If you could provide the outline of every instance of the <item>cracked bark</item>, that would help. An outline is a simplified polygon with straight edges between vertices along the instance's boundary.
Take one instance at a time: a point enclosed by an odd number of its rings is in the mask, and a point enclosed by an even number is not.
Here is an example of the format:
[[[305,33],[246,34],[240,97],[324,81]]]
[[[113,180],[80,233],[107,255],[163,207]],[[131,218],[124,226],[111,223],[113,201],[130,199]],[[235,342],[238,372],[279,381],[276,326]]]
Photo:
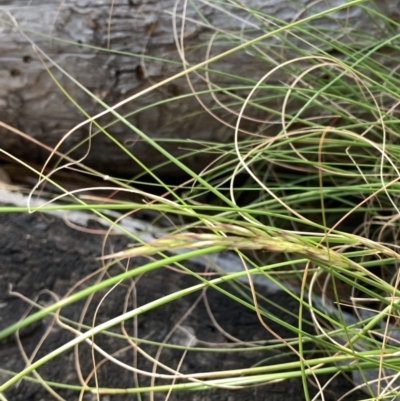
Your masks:
[[[0,10],[0,110],[1,120],[53,148],[67,132],[84,119],[83,113],[70,101],[55,83],[49,72],[85,112],[92,116],[105,108],[56,67],[55,63],[106,104],[111,106],[180,71],[182,67],[173,34],[173,18],[175,0],[154,1],[114,0],[68,0],[56,2],[48,0],[33,0],[28,3],[24,0],[3,0]],[[150,93],[139,97],[118,109],[122,115],[134,112],[128,119],[131,124],[153,138],[202,140],[224,143],[232,141],[237,112],[241,107],[232,105],[231,112],[220,108],[211,95],[201,95],[201,100],[207,108],[213,108],[215,117],[206,112],[195,97],[176,99],[182,95],[190,93],[186,77],[181,77]],[[248,18],[248,11],[234,6],[220,10],[217,3],[197,2],[197,10],[188,4],[184,30],[185,49],[193,48],[184,55],[191,66],[206,59],[206,46],[197,46],[209,42],[213,30],[201,25],[204,21],[225,31],[239,34],[243,28],[254,27],[253,38],[266,32],[266,22]],[[225,104],[247,96],[249,90],[232,90],[238,83],[229,73],[257,81],[274,66],[268,59],[268,50],[280,45],[281,41],[276,35],[261,42],[258,48],[265,52],[264,60],[245,51],[238,52],[209,65],[214,70],[224,71],[224,75],[211,73],[209,79],[215,84],[230,91],[218,94],[218,100]],[[102,133],[93,138],[85,162],[107,173],[134,174],[142,169]],[[249,0],[245,4],[284,21],[302,18],[332,6],[343,4],[344,0],[329,0],[323,2],[278,0]],[[325,27],[327,39],[341,27],[341,31],[375,30],[374,35],[385,35],[373,23],[366,10],[359,7],[352,7],[312,22],[313,26]],[[123,123],[116,123],[106,130],[121,142],[128,145],[128,149],[149,167],[164,160],[161,154]],[[42,163],[48,152],[0,127],[0,147],[16,156]],[[249,119],[278,122],[265,131],[267,135],[274,135],[279,129],[279,117],[249,106],[241,126],[246,132],[258,132],[263,124]],[[87,124],[65,140],[60,150],[67,151],[96,131]],[[389,18],[398,18],[400,0],[367,2],[366,6],[378,5]],[[204,154],[185,159],[185,164],[199,172],[213,158]],[[232,48],[232,44],[216,39],[211,46],[211,56]],[[279,86],[289,80],[289,76],[280,70],[269,77],[269,83]],[[162,146],[176,156],[183,153],[183,145],[165,141]],[[201,91],[208,88],[201,76],[190,74],[195,90]],[[282,62],[297,55],[288,50],[274,55],[275,60]],[[182,0],[176,8],[178,32],[181,28],[183,6]],[[45,59],[22,34],[21,29],[50,59]],[[265,105],[273,110],[281,110],[281,100],[274,100]],[[109,114],[98,120],[104,127],[116,118]],[[293,46],[305,47],[300,38],[287,36]],[[88,150],[85,143],[73,154],[78,158]],[[177,174],[177,167],[164,167],[163,174]],[[147,105],[166,100],[172,101],[136,112]],[[15,18],[21,30],[15,28],[9,16]],[[290,111],[302,106],[298,103],[291,102]],[[350,35],[343,34],[341,40],[350,41]],[[310,65],[304,62],[297,65],[303,69]],[[321,77],[321,72],[315,70],[316,78]],[[193,143],[184,147],[195,148]],[[229,124],[221,124],[218,118]],[[112,51],[104,51],[108,46]]]

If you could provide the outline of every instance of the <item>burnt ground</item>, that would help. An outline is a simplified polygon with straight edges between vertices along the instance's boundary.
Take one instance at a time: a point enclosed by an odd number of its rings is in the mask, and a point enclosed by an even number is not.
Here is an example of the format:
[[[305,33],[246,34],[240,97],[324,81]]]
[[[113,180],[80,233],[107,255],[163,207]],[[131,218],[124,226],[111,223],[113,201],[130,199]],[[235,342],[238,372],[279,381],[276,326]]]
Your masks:
[[[38,214],[11,214],[0,214],[0,329],[4,328],[20,319],[28,307],[26,301],[8,292],[8,287],[30,299],[37,297],[40,304],[47,305],[52,301],[49,291],[61,297],[78,281],[96,271],[101,265],[97,258],[101,252],[103,235],[90,234],[73,229],[57,218]],[[231,335],[244,341],[268,340],[274,338],[259,322],[254,312],[209,287],[193,310],[189,311],[201,294],[195,293],[145,313],[126,323],[126,330],[133,336],[135,327],[140,338],[161,342],[189,310],[187,318],[180,322],[183,329],[175,330],[168,343],[186,345],[193,334],[199,347],[217,347],[221,352],[188,352],[185,356],[181,349],[163,348],[159,361],[173,368],[180,366],[181,373],[203,372],[281,363],[296,359],[284,347],[281,351],[251,350],[240,352],[224,352],[224,347],[234,344]],[[141,276],[132,290],[133,282],[122,283],[112,291],[98,309],[96,324],[122,314],[126,295],[132,293],[128,306],[132,309],[132,298],[136,299],[137,305],[143,305],[162,296],[199,282],[195,278],[164,267]],[[227,389],[213,389],[194,393],[186,391],[172,393],[168,400],[225,401],[267,400],[272,401],[299,401],[304,399],[301,377],[287,381],[235,390]],[[77,350],[78,359],[71,349],[38,369],[40,376],[51,381],[78,385],[77,364],[86,379],[94,367],[90,345],[82,344]],[[29,357],[41,340],[45,338],[36,355],[35,361],[73,338],[73,334],[53,321],[50,316],[21,330],[19,337],[24,350]],[[99,387],[127,388],[149,386],[149,378],[139,374],[136,379],[133,373],[108,361],[97,368]],[[96,343],[109,353],[121,351],[114,356],[129,365],[151,372],[154,363],[139,353],[135,353],[127,340],[101,334],[96,337]],[[0,342],[0,383],[5,382],[10,376],[7,371],[19,372],[25,365],[15,334]],[[22,381],[3,393],[9,401],[44,401],[57,399],[41,385],[30,381]],[[84,314],[84,301],[62,308],[61,315],[76,322],[82,314],[84,322],[90,325],[99,302],[106,293],[104,289],[92,299]],[[277,315],[296,326],[297,303],[283,292],[267,295],[270,300],[289,309],[294,315],[287,314],[275,306],[265,305],[269,312]],[[351,383],[343,376],[339,376],[325,392],[325,400],[335,400],[352,388]],[[103,401],[150,400],[149,393],[144,393],[140,399],[135,394],[103,395],[98,398]],[[64,400],[79,400],[79,391],[53,388]],[[112,244],[115,251],[127,245],[129,240],[113,235]],[[289,331],[267,320],[270,327],[283,337],[293,336]],[[140,344],[141,349],[154,357],[159,347],[149,344]],[[108,277],[122,272],[126,266],[113,266],[107,273]],[[357,392],[350,395],[344,400],[357,400],[365,398],[365,394]],[[147,260],[138,258],[130,263],[130,268],[144,264]],[[212,320],[206,307],[205,296],[220,329]],[[167,393],[155,393],[155,400],[167,400]],[[310,380],[308,386],[311,397],[317,392]],[[86,394],[82,400],[98,400],[94,395]],[[159,385],[170,382],[160,378],[155,381]],[[86,287],[94,279],[87,279],[80,288]],[[120,325],[111,329],[115,333],[121,333]],[[96,363],[104,358],[95,352]],[[313,332],[313,325],[304,325],[308,331]],[[158,368],[157,373],[169,374],[164,369]],[[198,266],[185,264],[190,268],[200,270]],[[330,377],[320,377],[322,383]],[[93,377],[88,384],[95,386]]]

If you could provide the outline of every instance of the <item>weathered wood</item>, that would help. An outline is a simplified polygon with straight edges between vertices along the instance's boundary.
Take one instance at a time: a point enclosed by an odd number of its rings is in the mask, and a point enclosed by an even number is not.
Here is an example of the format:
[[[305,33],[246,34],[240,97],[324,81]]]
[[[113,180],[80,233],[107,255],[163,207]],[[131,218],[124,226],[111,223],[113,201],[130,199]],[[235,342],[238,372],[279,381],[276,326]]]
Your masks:
[[[113,105],[182,70],[182,63],[174,37],[174,15],[179,35],[185,15],[184,37],[185,57],[190,66],[203,61],[207,58],[207,45],[216,27],[221,31],[211,46],[211,55],[216,55],[234,46],[222,37],[225,31],[237,36],[247,29],[245,37],[256,37],[272,29],[275,18],[287,21],[303,18],[333,6],[343,4],[346,0],[334,0],[317,2],[305,0],[294,2],[287,0],[251,0],[222,8],[220,2],[200,1],[185,5],[185,1],[167,0],[68,0],[56,2],[52,0],[3,0],[1,8],[0,75],[0,120],[19,129],[37,140],[54,147],[67,132],[84,119],[82,114],[59,89],[44,66],[53,74],[68,94],[91,116],[105,109],[54,66],[53,61],[109,106]],[[205,108],[213,110],[214,116],[206,112],[195,97],[174,100],[177,96],[190,93],[187,78],[181,77],[120,107],[117,111],[124,115],[164,100],[173,100],[142,111],[129,117],[130,122],[152,138],[205,140],[225,143],[233,139],[233,128],[240,105],[232,105],[230,110],[221,109],[211,95],[200,96]],[[281,39],[274,35],[259,44],[260,51],[266,52],[264,58],[253,56],[250,51],[240,51],[208,66],[214,70],[223,71],[224,75],[213,73],[206,77],[204,71],[190,76],[196,91],[207,89],[206,79],[210,79],[216,85],[227,88],[242,84],[233,75],[257,81],[274,66],[267,52],[283,48]],[[90,151],[85,162],[108,173],[135,173],[142,169],[104,135],[100,134],[92,141]],[[341,29],[343,41],[352,41],[347,32],[370,29],[373,35],[384,34],[374,27],[366,9],[355,6],[341,10],[312,22],[313,26],[324,28],[328,39],[330,34]],[[119,123],[108,128],[108,132],[124,144],[149,167],[163,160],[160,154],[123,124]],[[48,152],[1,128],[0,135],[0,147],[18,156],[42,162]],[[385,14],[394,19],[399,12],[400,0],[365,1],[364,7],[378,5]],[[89,136],[90,127],[86,125],[67,138],[61,149],[67,151]],[[184,162],[196,170],[203,168],[212,158],[195,156]],[[272,17],[270,22],[249,17],[249,12],[244,7],[258,8]],[[274,115],[249,108],[246,115],[264,121],[272,120]],[[247,90],[216,95],[219,101],[225,105],[233,101],[232,94],[245,97]],[[289,78],[286,72],[280,69],[269,78],[269,83],[278,85]],[[162,145],[176,156],[183,153],[181,148],[194,146],[167,142]],[[278,63],[297,55],[289,50],[271,55]],[[254,133],[260,124],[245,120],[240,128]],[[298,37],[287,35],[288,40],[296,47],[305,47]],[[98,121],[105,125],[116,119],[109,113]],[[46,59],[32,45],[22,31],[50,58]],[[266,105],[279,111],[281,99]],[[88,145],[82,145],[76,155],[85,153]],[[163,173],[176,173],[176,168],[168,167]],[[14,27],[13,18],[21,29]]]

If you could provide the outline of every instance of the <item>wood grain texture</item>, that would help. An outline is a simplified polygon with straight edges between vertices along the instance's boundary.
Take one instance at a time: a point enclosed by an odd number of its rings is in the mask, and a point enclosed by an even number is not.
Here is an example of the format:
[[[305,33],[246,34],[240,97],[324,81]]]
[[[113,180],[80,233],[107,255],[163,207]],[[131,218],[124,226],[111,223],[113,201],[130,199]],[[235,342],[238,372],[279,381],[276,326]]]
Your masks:
[[[217,55],[233,47],[232,43],[223,39],[223,32],[239,37],[245,31],[247,38],[256,37],[272,29],[274,20],[294,21],[331,7],[343,4],[344,0],[330,0],[320,2],[279,0],[247,0],[245,5],[271,16],[270,20],[258,20],[249,16],[249,10],[234,4],[221,10],[219,3],[200,1],[185,8],[183,1],[95,0],[67,0],[63,1],[37,0],[3,0],[0,9],[0,108],[1,120],[53,148],[67,132],[85,118],[57,86],[48,71],[52,73],[65,90],[91,117],[105,108],[72,81],[66,74],[55,67],[54,63],[109,106],[113,105],[182,70],[182,62],[173,33],[173,14],[179,31],[184,32],[185,57],[190,66],[207,59],[207,46],[216,26],[220,31],[211,46],[210,55]],[[119,113],[126,115],[156,102],[174,100],[145,110],[128,117],[130,123],[152,138],[225,142],[232,141],[239,105],[232,104],[228,110],[218,107],[218,103],[227,104],[247,96],[248,90],[219,93],[216,99],[209,95],[201,95],[202,106],[194,96],[176,101],[176,97],[191,92],[186,77],[182,77],[119,108]],[[296,52],[282,49],[282,38],[273,36],[260,43],[258,49],[237,52],[208,66],[225,74],[212,73],[207,77],[203,71],[189,76],[195,90],[200,91],[209,88],[204,80],[211,80],[213,84],[229,89],[239,84],[233,75],[259,81],[277,63],[296,57]],[[375,35],[384,35],[372,21],[366,9],[377,4],[389,18],[398,19],[400,0],[365,2],[364,6],[347,8],[311,22],[312,27],[322,29],[328,43],[336,34],[343,42],[353,40],[350,34],[367,28]],[[134,174],[142,169],[104,135],[100,134],[94,138],[85,162],[108,173]],[[164,159],[161,155],[122,123],[117,123],[108,129],[109,133],[123,143],[146,165],[155,165]],[[41,163],[49,152],[0,127],[0,147],[18,156]],[[240,128],[247,132],[257,132],[263,122],[275,122],[267,132],[272,135],[279,129],[280,120],[273,114],[249,107]],[[77,145],[93,131],[87,124],[65,140],[61,150],[66,151]],[[213,156],[194,156],[184,162],[199,172]],[[280,70],[269,77],[269,83],[279,87],[290,78],[286,72]],[[287,35],[287,39],[295,48],[308,46],[312,55],[312,43],[305,44],[299,36]],[[167,141],[162,146],[176,156],[183,154],[182,145]],[[281,110],[282,95],[266,105],[273,110]],[[104,126],[116,118],[109,114],[99,120]],[[39,55],[21,31],[25,33],[44,54]],[[88,145],[83,145],[74,153],[76,157],[85,154]],[[177,174],[177,167],[167,167],[163,174]],[[301,61],[296,66],[305,69],[310,65]],[[295,110],[300,105],[293,101],[289,106]],[[14,26],[10,16],[19,24],[20,30]],[[203,109],[213,109],[213,116]],[[185,15],[185,24],[182,29],[182,15]]]

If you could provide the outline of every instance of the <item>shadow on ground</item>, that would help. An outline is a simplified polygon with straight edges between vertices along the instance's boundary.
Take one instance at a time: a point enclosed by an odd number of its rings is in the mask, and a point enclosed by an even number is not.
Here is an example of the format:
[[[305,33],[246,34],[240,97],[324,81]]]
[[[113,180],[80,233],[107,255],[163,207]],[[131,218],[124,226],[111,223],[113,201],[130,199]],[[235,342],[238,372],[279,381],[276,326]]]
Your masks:
[[[179,300],[152,310],[125,323],[126,332],[144,339],[159,342],[166,340],[171,345],[194,345],[207,350],[184,353],[183,349],[163,348],[159,358],[160,362],[183,373],[205,372],[244,368],[256,365],[268,365],[296,360],[285,347],[273,353],[262,349],[228,353],[226,348],[234,346],[234,337],[243,341],[263,341],[275,338],[261,325],[254,312],[209,287],[204,293],[194,293]],[[39,303],[46,305],[53,301],[48,291],[61,297],[78,281],[96,271],[102,264],[96,259],[101,253],[103,236],[84,233],[68,227],[60,219],[39,214],[11,214],[0,214],[0,329],[4,328],[17,321],[27,310],[28,304],[16,296],[9,293],[9,287],[31,300],[38,296]],[[122,313],[128,297],[128,309],[145,304],[160,297],[198,283],[195,278],[164,267],[138,278],[136,283],[125,282],[116,287],[101,304],[100,302],[106,291],[97,294],[85,308],[85,302],[78,302],[63,309],[61,315],[76,322],[81,318],[85,324],[92,325],[97,306],[96,325]],[[266,400],[270,401],[305,400],[301,377],[290,380],[235,390],[227,389],[212,389],[195,393],[184,391],[171,393],[168,400],[225,401]],[[81,344],[78,349],[67,351],[37,370],[41,377],[49,381],[79,385],[79,376],[86,380],[93,370],[93,357],[89,344]],[[41,340],[46,338],[35,354],[34,361],[74,338],[74,334],[57,324],[50,316],[21,330],[19,336],[24,352],[30,357]],[[151,372],[155,365],[145,354],[155,357],[159,347],[149,344],[139,344],[141,352],[125,339],[99,334],[95,342],[104,350],[129,366]],[[124,388],[144,387],[151,384],[149,377],[135,373],[109,361],[104,364],[104,357],[95,351],[95,362],[100,365],[96,371],[99,387]],[[17,372],[23,369],[25,364],[16,336],[12,335],[0,343],[0,383],[10,379],[8,371]],[[55,400],[56,396],[35,382],[24,380],[5,391],[8,401],[40,401]],[[264,306],[272,313],[296,326],[297,303],[282,292],[267,295],[270,300],[289,309],[294,315],[286,314],[276,307]],[[344,376],[338,376],[325,392],[325,400],[336,400],[353,387]],[[141,398],[134,394],[103,394],[99,399],[103,401],[150,400],[150,394],[144,393]],[[79,400],[79,391],[54,387],[54,391],[66,400]],[[270,321],[266,321],[281,337],[292,337],[293,333]],[[128,242],[124,237],[112,236],[113,251],[127,246]],[[105,277],[122,272],[127,266],[119,265],[110,269]],[[366,398],[363,393],[355,392],[344,399],[348,401]],[[130,268],[144,264],[149,260],[139,258],[130,262]],[[310,378],[308,388],[312,397],[318,392]],[[167,393],[155,393],[154,400],[167,400]],[[82,400],[98,400],[94,394],[85,394]],[[160,378],[155,381],[158,386],[172,381]],[[157,367],[157,374],[171,374],[161,367]],[[115,333],[122,333],[120,325],[111,329]],[[313,326],[305,324],[305,329],[313,333]],[[95,386],[93,375],[88,385]],[[320,377],[321,384],[330,377]],[[191,265],[192,269],[200,271],[199,266]],[[93,279],[85,282],[81,288],[86,287]],[[210,346],[218,349],[209,353]],[[108,244],[105,251],[112,251]]]

